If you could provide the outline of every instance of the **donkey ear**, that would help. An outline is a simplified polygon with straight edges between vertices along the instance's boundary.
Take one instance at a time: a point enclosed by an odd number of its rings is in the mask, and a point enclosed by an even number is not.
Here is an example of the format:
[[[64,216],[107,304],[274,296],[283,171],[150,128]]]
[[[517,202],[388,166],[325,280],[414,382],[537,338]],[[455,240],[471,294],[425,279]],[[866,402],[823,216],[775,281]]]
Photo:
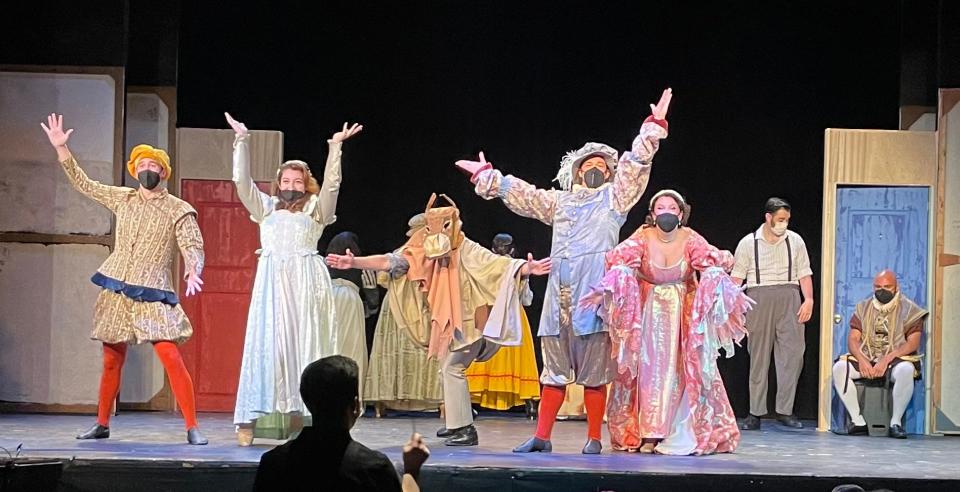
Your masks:
[[[445,200],[451,204],[454,208],[458,208],[456,203],[448,196],[446,194],[442,194],[439,196],[445,199]]]
[[[425,209],[425,212],[429,211],[433,206],[437,198],[437,194],[436,193],[432,193],[430,199],[429,199]]]

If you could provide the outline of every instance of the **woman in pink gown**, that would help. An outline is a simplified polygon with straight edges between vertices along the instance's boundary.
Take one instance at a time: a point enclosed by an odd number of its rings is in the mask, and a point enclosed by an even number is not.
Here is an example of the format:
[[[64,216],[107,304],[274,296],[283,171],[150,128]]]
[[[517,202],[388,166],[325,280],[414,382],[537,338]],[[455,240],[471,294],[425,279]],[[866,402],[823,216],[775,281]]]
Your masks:
[[[726,272],[734,265],[730,251],[719,250],[686,225],[690,210],[681,194],[665,189],[652,198],[647,223],[606,255],[607,272],[600,285],[581,301],[585,304],[600,304],[600,314],[609,325],[618,372],[612,384],[607,410],[609,431],[614,449],[651,453],[695,455],[734,451],[738,445],[740,433],[715,361],[722,347],[731,358],[734,342],[739,342],[746,333],[743,327],[745,313],[752,302],[730,279]]]

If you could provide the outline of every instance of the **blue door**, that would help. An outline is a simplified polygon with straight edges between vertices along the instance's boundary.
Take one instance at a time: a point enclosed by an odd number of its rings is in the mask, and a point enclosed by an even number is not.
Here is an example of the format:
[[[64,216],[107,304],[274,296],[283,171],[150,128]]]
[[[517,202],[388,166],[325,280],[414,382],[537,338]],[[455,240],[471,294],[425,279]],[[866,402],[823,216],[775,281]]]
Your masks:
[[[901,292],[922,307],[927,307],[929,200],[929,187],[841,187],[837,192],[835,291],[834,315],[839,315],[839,323],[833,324],[833,360],[848,352],[847,343],[850,319],[858,302],[872,296],[873,276],[882,269],[889,268],[897,273]],[[908,433],[922,434],[924,430],[925,407],[923,383],[918,380],[915,384],[913,398],[904,415],[903,426]],[[831,429],[842,429],[846,410],[833,389]],[[925,344],[926,332],[920,344],[922,353]]]

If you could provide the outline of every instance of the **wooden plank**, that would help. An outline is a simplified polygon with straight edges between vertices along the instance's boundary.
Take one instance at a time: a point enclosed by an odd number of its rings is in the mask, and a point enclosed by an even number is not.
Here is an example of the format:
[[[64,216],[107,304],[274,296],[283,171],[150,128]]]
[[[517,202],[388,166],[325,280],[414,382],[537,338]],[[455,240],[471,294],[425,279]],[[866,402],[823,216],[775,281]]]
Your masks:
[[[62,413],[85,414],[96,415],[97,411],[97,404],[47,404],[0,401],[0,413]]]
[[[948,116],[960,103],[960,89],[941,89],[939,94],[938,111],[938,147],[937,151],[938,169],[937,192],[935,215],[935,256],[937,263],[934,269],[934,306],[932,312],[933,320],[932,353],[930,358],[931,390],[930,420],[932,425],[931,430],[938,433],[944,430],[939,428],[935,412],[943,406],[944,398],[945,378],[943,373],[944,335],[943,325],[944,321],[944,284],[945,268],[956,264],[958,251],[945,251],[946,211],[947,198],[957,201],[958,197],[947,197],[947,184],[948,151],[954,156],[960,149],[948,149],[948,135],[958,130],[951,128]],[[960,169],[951,169],[950,172],[960,172]],[[948,387],[946,391],[958,391]],[[951,347],[946,351],[952,354]]]
[[[52,244],[95,244],[104,245],[112,248],[114,243],[114,239],[112,235],[105,235],[57,234],[38,233],[28,232],[2,232],[0,235],[0,242],[29,243]]]
[[[825,160],[832,164],[825,171],[824,184],[870,185],[935,186],[937,182],[937,132],[921,132],[877,130],[826,129],[826,138],[829,143],[825,148]]]
[[[223,180],[228,181],[232,180],[232,145],[234,137],[233,130],[227,129],[178,128],[176,138],[178,152],[179,180],[190,179]],[[254,180],[271,182],[276,179],[276,173],[282,161],[283,151],[283,133],[277,131],[251,130],[249,140],[251,167],[251,175]]]

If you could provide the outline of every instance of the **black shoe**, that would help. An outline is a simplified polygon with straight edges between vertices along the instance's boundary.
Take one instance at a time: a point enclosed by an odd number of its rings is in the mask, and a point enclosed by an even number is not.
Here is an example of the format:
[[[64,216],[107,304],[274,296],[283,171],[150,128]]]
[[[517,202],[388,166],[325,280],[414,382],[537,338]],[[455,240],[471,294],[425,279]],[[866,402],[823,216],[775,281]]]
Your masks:
[[[582,454],[601,454],[602,449],[602,445],[600,440],[592,439],[588,439],[588,441],[585,445],[582,450]]]
[[[445,438],[450,436],[454,434],[456,430],[453,430],[449,429],[444,426],[445,427],[441,427],[436,433],[436,436],[440,438]]]
[[[535,436],[530,438],[526,441],[512,450],[516,453],[544,452],[547,453],[552,452],[552,445],[551,441],[538,438]]]
[[[895,424],[888,427],[888,436],[892,438],[903,439],[907,439],[907,434],[904,430],[900,424]]]
[[[110,428],[98,424],[94,424],[91,428],[84,432],[76,436],[76,439],[105,439],[110,437]]]
[[[756,430],[760,429],[761,422],[760,418],[749,413],[748,416],[740,422],[739,427],[742,430]]]
[[[204,445],[208,444],[208,439],[204,437],[197,427],[193,427],[187,431],[187,442],[192,445]]]
[[[857,425],[851,424],[847,429],[847,435],[864,435],[868,434],[868,428],[866,424],[862,425]]]
[[[802,423],[794,414],[788,415],[779,415],[778,413],[777,419],[783,426],[799,429],[804,427]]]
[[[478,435],[475,426],[472,424],[458,429],[449,437],[443,443],[448,446],[474,446],[478,445]]]

